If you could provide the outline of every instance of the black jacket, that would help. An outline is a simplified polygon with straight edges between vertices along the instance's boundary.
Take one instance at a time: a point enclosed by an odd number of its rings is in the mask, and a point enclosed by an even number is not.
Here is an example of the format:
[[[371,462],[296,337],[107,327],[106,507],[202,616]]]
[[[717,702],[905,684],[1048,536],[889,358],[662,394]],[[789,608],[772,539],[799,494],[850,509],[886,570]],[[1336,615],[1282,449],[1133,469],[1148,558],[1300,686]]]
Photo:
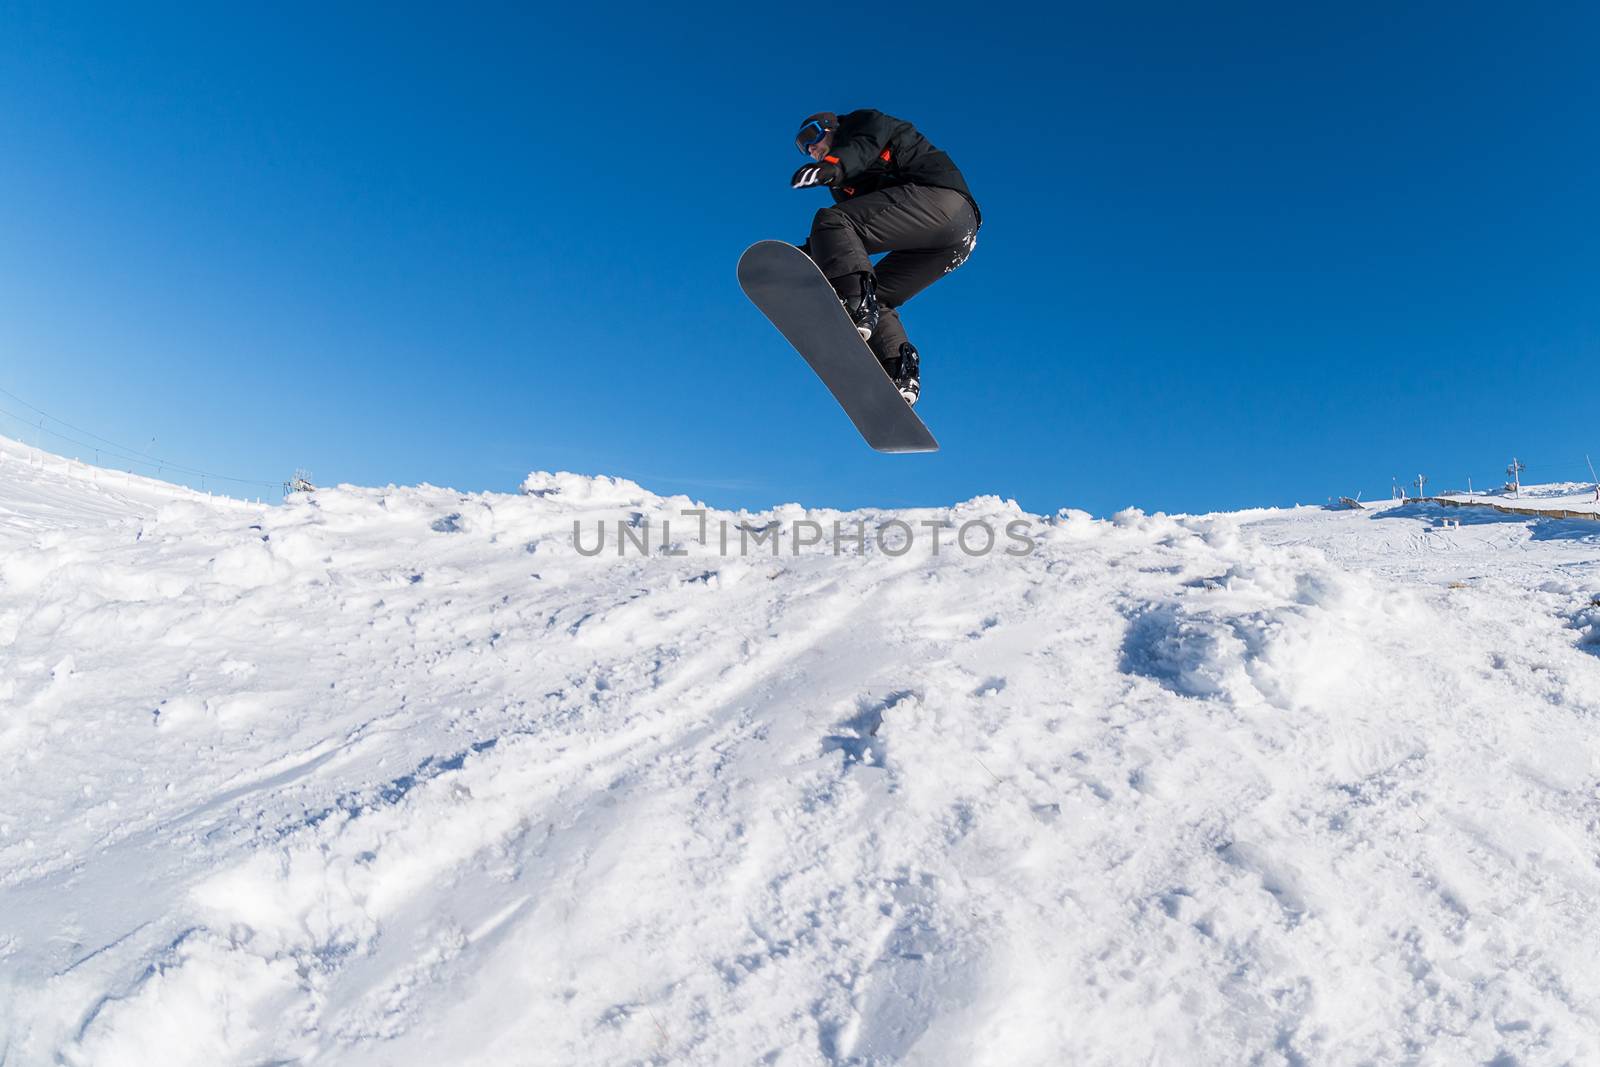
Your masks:
[[[835,202],[842,202],[854,196],[900,185],[926,185],[956,190],[967,198],[981,219],[976,202],[961,173],[947,154],[934,146],[908,122],[871,109],[861,109],[841,116],[827,160],[839,166],[843,175],[831,188]]]

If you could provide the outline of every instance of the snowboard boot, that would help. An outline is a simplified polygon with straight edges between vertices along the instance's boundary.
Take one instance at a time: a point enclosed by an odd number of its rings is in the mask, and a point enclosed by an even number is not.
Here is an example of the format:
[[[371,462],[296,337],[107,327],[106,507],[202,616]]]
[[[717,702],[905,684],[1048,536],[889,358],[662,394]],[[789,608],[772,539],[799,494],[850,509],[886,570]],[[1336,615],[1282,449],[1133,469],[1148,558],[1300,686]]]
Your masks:
[[[847,313],[864,341],[869,340],[880,320],[880,305],[877,295],[875,277],[870,273],[859,273],[839,280],[835,287]]]
[[[920,394],[920,360],[918,352],[908,340],[901,343],[898,353],[895,357],[882,361],[885,371],[891,378],[908,405],[914,406]]]

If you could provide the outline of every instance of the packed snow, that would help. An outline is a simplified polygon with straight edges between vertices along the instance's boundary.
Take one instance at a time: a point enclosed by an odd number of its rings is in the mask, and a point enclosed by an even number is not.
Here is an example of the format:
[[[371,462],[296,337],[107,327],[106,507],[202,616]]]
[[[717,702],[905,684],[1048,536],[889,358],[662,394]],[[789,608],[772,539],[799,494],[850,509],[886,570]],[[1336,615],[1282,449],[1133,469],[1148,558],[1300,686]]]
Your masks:
[[[1409,502],[1360,511],[1302,508],[1200,516],[1029,514],[995,497],[917,511],[841,513],[790,505],[760,514],[718,512],[617,479],[536,473],[518,495],[342,485],[259,506],[205,495],[0,442],[0,1064],[951,1064],[1558,1064],[1600,1061],[1600,524]]]

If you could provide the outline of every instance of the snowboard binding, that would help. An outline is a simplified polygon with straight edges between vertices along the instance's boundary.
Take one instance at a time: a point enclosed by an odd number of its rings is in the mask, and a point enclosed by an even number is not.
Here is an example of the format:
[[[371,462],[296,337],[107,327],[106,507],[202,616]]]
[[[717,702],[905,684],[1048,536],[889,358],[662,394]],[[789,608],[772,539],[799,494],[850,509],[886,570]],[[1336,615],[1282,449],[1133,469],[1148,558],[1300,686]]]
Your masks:
[[[875,277],[868,272],[852,276],[859,279],[859,292],[853,295],[840,294],[845,309],[864,342],[870,339],[880,320],[881,308],[877,295]]]

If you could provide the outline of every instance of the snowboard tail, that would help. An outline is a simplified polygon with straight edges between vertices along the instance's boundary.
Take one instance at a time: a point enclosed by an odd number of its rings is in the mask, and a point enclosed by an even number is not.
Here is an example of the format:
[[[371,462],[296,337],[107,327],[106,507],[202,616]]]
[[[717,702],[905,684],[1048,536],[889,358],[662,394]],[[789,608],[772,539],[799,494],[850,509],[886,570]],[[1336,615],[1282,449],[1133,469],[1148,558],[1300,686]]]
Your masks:
[[[751,245],[739,259],[738,276],[741,288],[814,370],[869,445],[876,450],[889,453],[938,451],[938,443],[898,390],[847,315],[828,280],[805,253],[784,241],[766,240]]]

